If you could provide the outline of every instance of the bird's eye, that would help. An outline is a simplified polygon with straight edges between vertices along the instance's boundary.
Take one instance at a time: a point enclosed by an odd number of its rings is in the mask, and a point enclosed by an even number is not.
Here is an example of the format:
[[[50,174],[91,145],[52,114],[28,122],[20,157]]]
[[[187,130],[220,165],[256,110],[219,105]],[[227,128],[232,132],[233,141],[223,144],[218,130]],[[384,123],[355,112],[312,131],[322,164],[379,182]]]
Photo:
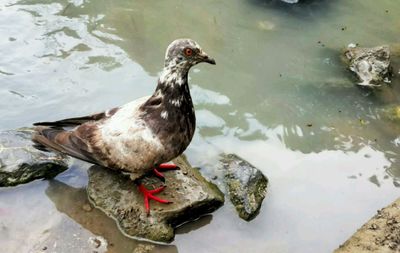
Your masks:
[[[193,54],[193,50],[189,48],[185,48],[184,50],[184,54],[187,56],[191,56]]]

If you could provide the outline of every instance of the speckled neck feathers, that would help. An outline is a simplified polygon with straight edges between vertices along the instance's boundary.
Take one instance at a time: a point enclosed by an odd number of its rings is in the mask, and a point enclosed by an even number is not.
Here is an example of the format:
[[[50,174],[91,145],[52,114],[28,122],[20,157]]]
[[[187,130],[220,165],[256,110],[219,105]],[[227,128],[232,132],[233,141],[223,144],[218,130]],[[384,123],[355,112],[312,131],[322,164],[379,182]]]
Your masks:
[[[188,72],[190,68],[188,66],[171,63],[166,64],[163,71],[159,78],[157,88],[151,97],[145,102],[141,108],[143,111],[143,118],[148,125],[152,130],[160,139],[163,144],[175,152],[182,153],[189,144],[193,136],[195,128],[195,114],[188,84]]]

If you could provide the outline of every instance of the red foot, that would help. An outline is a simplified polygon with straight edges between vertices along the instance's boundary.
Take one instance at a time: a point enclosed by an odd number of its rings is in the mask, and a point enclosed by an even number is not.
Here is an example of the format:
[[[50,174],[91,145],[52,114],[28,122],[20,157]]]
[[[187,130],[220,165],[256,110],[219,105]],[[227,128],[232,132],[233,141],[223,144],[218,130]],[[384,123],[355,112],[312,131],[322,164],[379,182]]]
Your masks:
[[[174,170],[179,168],[174,164],[168,164],[164,163],[166,164],[161,164],[156,168],[153,169],[154,174],[158,177],[164,179],[164,175],[159,171],[162,170]]]
[[[139,187],[139,191],[142,192],[142,193],[144,197],[144,203],[147,215],[151,214],[150,213],[150,210],[149,199],[152,199],[158,202],[166,204],[168,203],[172,203],[171,201],[165,200],[157,197],[152,194],[154,194],[162,192],[165,188],[165,186],[157,188],[152,190],[148,190],[143,184],[140,184]]]

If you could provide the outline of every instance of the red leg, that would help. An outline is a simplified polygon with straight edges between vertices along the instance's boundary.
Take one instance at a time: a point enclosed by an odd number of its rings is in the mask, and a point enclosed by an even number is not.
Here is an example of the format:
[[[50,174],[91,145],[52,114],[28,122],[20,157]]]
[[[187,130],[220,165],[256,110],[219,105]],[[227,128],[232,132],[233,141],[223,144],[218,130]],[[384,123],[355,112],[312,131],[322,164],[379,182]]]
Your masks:
[[[162,179],[164,179],[164,175],[159,171],[162,170],[174,170],[178,169],[178,166],[174,165],[176,164],[171,164],[163,163],[165,164],[160,164],[158,167],[153,169],[154,174],[158,177]]]
[[[139,187],[139,191],[143,194],[144,198],[144,203],[147,215],[151,214],[150,213],[150,209],[149,200],[152,199],[158,202],[165,204],[172,203],[171,201],[165,200],[157,197],[152,194],[154,194],[162,192],[165,188],[165,186],[160,187],[152,190],[148,190],[143,184],[140,184]]]
[[[173,170],[178,168],[178,166],[174,164],[164,163],[165,164],[161,164],[157,167],[160,169],[165,170]]]

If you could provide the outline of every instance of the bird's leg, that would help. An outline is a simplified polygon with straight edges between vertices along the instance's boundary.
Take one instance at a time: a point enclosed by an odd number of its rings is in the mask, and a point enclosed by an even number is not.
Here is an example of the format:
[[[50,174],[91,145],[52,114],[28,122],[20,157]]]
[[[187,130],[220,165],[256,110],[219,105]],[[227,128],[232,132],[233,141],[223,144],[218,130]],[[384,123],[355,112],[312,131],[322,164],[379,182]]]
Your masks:
[[[169,170],[175,170],[179,169],[177,165],[173,164],[163,163],[165,164],[161,164],[157,167],[153,169],[153,173],[164,182],[165,181],[165,177],[164,176],[160,171],[161,169],[162,171]]]
[[[143,183],[140,183],[138,187],[140,192],[143,194],[144,198],[144,203],[147,215],[151,214],[150,213],[150,207],[149,200],[152,199],[160,203],[167,204],[173,202],[159,198],[153,195],[154,194],[162,192],[165,188],[165,186],[160,187],[155,189],[150,190],[145,187]]]
[[[150,199],[154,200],[160,203],[167,204],[173,202],[154,196],[154,194],[162,192],[165,188],[167,186],[164,186],[150,190],[146,188],[142,182],[140,182],[138,187],[140,192],[143,194],[144,198],[144,203],[147,215],[151,214],[150,213],[150,205],[149,203]],[[163,174],[159,171],[170,170],[175,170],[179,168],[174,164],[160,164],[160,165],[154,168],[153,171],[154,175],[161,179],[164,183],[165,182],[165,178]]]
[[[138,187],[139,191],[143,194],[144,199],[144,203],[147,215],[151,214],[150,213],[150,206],[149,202],[151,198],[152,199],[160,203],[167,204],[173,202],[154,196],[154,194],[162,192],[165,188],[167,186],[164,186],[150,190],[146,188],[142,182],[140,182],[139,184],[138,182]],[[168,170],[175,170],[179,168],[174,164],[160,164],[160,165],[154,168],[153,171],[154,175],[156,176],[164,182],[165,182],[165,178],[163,174],[159,171]]]

